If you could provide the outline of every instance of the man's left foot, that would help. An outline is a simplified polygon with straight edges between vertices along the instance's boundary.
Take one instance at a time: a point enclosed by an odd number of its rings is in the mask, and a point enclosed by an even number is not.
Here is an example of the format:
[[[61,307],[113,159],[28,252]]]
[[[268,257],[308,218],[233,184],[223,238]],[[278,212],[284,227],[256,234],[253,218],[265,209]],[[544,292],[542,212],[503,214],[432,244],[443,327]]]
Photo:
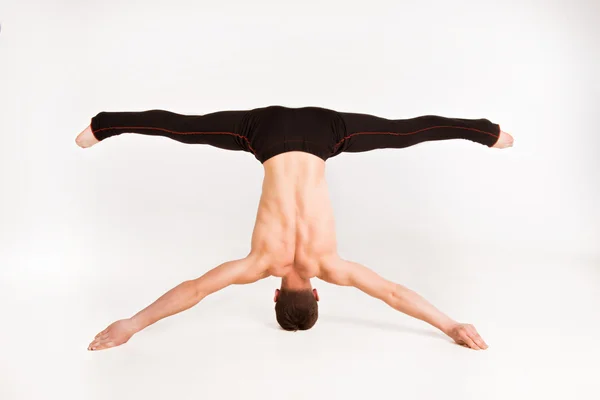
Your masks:
[[[77,145],[82,148],[86,148],[90,147],[99,142],[94,135],[91,129],[91,125],[90,125],[76,137],[76,141],[75,139]]]
[[[513,146],[514,139],[511,135],[505,132],[501,131],[498,139],[495,145],[491,147],[501,149],[511,147]]]

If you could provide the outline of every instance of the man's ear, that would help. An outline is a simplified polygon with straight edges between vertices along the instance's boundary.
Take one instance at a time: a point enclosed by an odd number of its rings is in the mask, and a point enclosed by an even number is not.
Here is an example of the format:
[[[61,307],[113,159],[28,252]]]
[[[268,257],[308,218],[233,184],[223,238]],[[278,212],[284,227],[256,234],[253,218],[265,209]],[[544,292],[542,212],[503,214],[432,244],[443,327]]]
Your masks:
[[[277,302],[278,298],[279,298],[280,290],[278,289],[275,290],[274,298],[274,302]]]
[[[314,289],[313,290],[313,294],[316,300],[319,301],[319,295],[316,288]]]

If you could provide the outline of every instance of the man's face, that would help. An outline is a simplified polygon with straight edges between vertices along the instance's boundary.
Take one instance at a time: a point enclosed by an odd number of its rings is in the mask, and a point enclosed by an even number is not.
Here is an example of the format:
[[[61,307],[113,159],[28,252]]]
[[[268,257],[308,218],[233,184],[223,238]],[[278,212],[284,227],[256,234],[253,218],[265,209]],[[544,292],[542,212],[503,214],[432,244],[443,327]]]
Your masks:
[[[275,291],[274,298],[274,302],[277,302],[280,294],[280,289],[276,289]],[[313,289],[312,291],[315,298],[318,302],[320,300],[319,297],[317,290],[318,289]]]

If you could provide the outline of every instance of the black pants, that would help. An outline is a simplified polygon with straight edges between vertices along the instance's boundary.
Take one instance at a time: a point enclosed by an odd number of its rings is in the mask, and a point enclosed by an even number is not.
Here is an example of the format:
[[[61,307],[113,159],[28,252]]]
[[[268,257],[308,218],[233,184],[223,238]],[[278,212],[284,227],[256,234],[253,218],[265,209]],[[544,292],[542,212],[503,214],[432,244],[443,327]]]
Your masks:
[[[486,119],[457,119],[430,115],[407,119],[388,119],[366,114],[340,112],[316,107],[289,108],[278,105],[250,110],[238,111],[220,111],[203,115],[184,115],[162,110],[153,110],[137,112],[101,112],[91,119],[91,129],[98,140],[125,133],[134,133],[167,137],[185,143],[211,145],[222,149],[251,152],[262,163],[274,156],[289,151],[301,151],[313,154],[324,160],[344,152],[360,152],[386,148],[405,148],[422,142],[451,139],[465,139],[491,147],[498,141],[500,127]]]

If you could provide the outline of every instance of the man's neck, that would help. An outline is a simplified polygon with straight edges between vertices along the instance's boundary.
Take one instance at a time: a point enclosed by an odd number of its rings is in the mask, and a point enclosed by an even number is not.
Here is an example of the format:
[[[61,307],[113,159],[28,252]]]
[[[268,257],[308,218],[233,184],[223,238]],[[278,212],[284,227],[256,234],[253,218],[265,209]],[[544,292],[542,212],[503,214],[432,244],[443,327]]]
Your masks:
[[[305,290],[309,290],[313,288],[311,284],[310,279],[303,278],[299,276],[296,271],[292,271],[282,278],[281,290],[282,289],[296,291]]]

